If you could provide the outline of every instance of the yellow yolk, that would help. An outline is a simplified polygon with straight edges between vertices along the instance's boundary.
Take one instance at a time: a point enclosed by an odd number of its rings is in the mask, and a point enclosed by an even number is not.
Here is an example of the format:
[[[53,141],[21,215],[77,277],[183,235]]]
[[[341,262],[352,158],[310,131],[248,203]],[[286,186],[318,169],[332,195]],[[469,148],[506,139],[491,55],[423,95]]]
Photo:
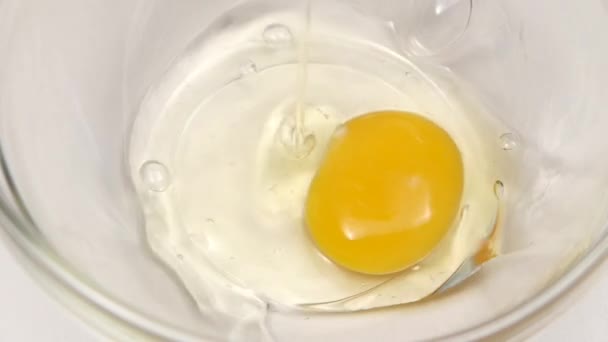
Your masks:
[[[350,270],[368,274],[388,274],[406,269],[427,256],[446,234],[453,224],[458,214],[463,190],[463,164],[459,150],[447,132],[429,120],[414,114],[395,111],[384,111],[366,114],[352,119],[336,130],[323,160],[310,186],[306,204],[305,220],[311,236],[320,251],[332,261]]]

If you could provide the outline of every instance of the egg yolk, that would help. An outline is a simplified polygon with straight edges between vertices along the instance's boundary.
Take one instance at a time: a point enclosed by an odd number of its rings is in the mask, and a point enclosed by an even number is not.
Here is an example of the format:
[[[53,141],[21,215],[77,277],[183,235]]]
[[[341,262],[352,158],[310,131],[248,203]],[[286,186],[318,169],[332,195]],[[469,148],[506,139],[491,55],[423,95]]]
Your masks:
[[[403,270],[415,264],[427,256],[446,234],[453,224],[458,214],[463,190],[463,162],[458,148],[447,132],[431,121],[416,114],[394,111],[383,111],[366,114],[352,119],[336,130],[330,142],[325,156],[311,184],[306,202],[305,221],[310,234],[320,251],[333,262],[353,271],[369,274],[387,274]]]

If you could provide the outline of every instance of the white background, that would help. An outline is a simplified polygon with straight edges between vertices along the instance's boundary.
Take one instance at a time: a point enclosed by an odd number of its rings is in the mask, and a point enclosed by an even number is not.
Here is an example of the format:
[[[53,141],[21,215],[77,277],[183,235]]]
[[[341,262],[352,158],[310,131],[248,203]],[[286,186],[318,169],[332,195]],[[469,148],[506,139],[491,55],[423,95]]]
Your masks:
[[[0,341],[37,342],[97,342],[98,340],[88,328],[50,298],[26,275],[6,249],[0,239],[0,269],[2,273],[0,280]],[[549,341],[554,342],[568,341],[593,342],[601,342],[608,341],[608,262],[604,262],[597,275],[592,279],[592,283],[582,297],[564,313],[533,337],[530,341],[537,342]]]

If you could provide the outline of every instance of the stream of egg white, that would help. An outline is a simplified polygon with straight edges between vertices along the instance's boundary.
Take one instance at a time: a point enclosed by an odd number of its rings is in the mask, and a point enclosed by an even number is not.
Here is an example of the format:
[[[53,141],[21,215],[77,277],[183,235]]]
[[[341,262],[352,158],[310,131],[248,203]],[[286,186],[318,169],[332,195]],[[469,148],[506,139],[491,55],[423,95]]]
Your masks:
[[[305,8],[304,27],[304,31],[301,38],[297,42],[297,59],[298,63],[296,81],[296,93],[295,116],[292,141],[293,147],[292,154],[298,159],[307,157],[314,146],[314,136],[310,135],[305,135],[305,106],[306,90],[308,83],[308,61],[309,57],[308,50],[308,43],[311,21],[311,1],[306,1]]]

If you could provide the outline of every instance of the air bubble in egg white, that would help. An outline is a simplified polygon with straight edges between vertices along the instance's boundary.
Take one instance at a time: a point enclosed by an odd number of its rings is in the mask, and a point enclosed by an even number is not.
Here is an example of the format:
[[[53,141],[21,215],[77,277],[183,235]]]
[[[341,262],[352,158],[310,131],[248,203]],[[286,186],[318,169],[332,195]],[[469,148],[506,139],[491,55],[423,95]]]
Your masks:
[[[497,180],[494,185],[494,192],[499,199],[503,197],[504,195],[504,185],[501,180]]]
[[[519,144],[519,139],[516,134],[512,133],[505,133],[500,136],[499,141],[500,139],[500,145],[503,150],[512,150],[516,148]]]
[[[293,39],[293,35],[288,27],[282,24],[274,23],[269,25],[264,29],[263,34],[263,38],[265,43],[270,46],[276,48],[280,47],[284,47],[290,45]]]
[[[241,76],[246,76],[252,74],[257,73],[257,66],[254,62],[250,60],[240,68],[240,72]]]
[[[171,181],[169,171],[165,165],[157,161],[147,161],[141,166],[140,171],[140,176],[143,183],[148,190],[156,192],[162,192],[166,190],[170,185]]]
[[[469,209],[469,205],[467,204],[465,205],[461,208],[460,214],[460,218],[462,221],[462,219],[467,213]]]
[[[346,127],[343,125],[339,125],[335,130],[333,136],[338,139],[338,138],[342,138],[346,133]]]
[[[296,159],[302,159],[308,156],[314,149],[316,145],[316,137],[312,134],[304,132],[300,132],[296,126],[294,117],[291,116],[282,122],[279,132],[279,139],[290,156]]]

